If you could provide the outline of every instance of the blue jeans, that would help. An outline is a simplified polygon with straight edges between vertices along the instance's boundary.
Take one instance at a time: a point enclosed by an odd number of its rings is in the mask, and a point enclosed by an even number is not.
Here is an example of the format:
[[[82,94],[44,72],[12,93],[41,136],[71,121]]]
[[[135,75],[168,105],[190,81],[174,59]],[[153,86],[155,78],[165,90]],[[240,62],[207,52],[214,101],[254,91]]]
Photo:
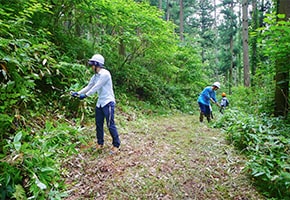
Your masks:
[[[109,103],[103,107],[96,107],[95,111],[96,131],[96,135],[98,144],[103,145],[104,143],[104,119],[106,118],[107,127],[108,127],[110,134],[112,138],[112,142],[113,146],[118,148],[120,145],[120,141],[118,133],[114,120],[114,113],[115,103],[113,102],[111,102]]]
[[[207,105],[203,104],[199,102],[198,102],[200,110],[205,116],[209,116],[211,112],[210,109],[211,108]]]
[[[200,122],[203,122],[203,116],[206,116],[208,122],[210,122],[211,118],[213,118],[212,113],[210,107],[210,106],[203,104],[199,102],[198,102],[200,110]]]

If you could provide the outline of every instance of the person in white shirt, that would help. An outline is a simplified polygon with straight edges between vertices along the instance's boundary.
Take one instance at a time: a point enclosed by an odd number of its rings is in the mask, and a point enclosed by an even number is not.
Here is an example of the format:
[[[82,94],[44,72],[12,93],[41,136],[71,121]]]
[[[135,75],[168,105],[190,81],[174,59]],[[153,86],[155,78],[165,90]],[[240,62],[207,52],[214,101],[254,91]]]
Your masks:
[[[119,135],[115,123],[114,118],[115,102],[115,98],[113,88],[112,80],[110,72],[104,67],[105,60],[103,56],[99,54],[95,54],[88,62],[95,74],[91,78],[87,86],[82,89],[78,92],[73,92],[72,95],[74,97],[78,97],[78,95],[81,100],[98,92],[98,99],[96,105],[95,112],[96,130],[97,144],[96,149],[102,149],[104,144],[104,128],[103,130],[104,122],[105,117],[108,128],[112,139],[112,146],[111,153],[116,153],[119,151],[120,143]]]

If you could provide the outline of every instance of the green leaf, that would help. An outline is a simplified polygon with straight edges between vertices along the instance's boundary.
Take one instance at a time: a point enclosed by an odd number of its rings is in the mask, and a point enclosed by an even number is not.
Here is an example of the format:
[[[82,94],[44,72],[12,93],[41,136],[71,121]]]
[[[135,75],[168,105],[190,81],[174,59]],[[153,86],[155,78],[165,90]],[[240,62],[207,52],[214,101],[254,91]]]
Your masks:
[[[15,187],[15,191],[13,195],[14,198],[18,200],[21,199],[27,199],[24,188],[19,184],[18,183]]]
[[[56,170],[50,167],[43,167],[45,168],[41,168],[41,172],[55,172]]]
[[[15,147],[16,151],[19,151],[21,148],[21,142],[20,141],[22,137],[22,132],[21,131],[17,133],[14,138],[13,141],[14,149]]]
[[[284,19],[285,18],[285,14],[277,14],[277,17],[280,19]]]
[[[254,177],[257,177],[262,175],[266,173],[264,172],[259,172],[255,174],[254,173]]]
[[[14,148],[17,150],[15,151],[19,151],[21,148],[21,142],[13,142]]]
[[[22,132],[21,131],[17,133],[14,138],[13,142],[16,143],[14,142],[19,142],[22,137]]]
[[[42,183],[37,177],[35,181],[35,182],[38,187],[42,190],[44,190],[48,187],[43,183]]]

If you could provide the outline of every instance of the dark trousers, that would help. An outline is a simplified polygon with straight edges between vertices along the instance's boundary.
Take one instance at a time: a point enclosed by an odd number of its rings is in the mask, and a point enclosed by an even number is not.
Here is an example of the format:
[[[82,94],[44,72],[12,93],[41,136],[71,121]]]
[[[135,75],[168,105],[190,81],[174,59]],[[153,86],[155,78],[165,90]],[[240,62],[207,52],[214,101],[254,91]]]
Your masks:
[[[120,141],[118,133],[114,120],[114,115],[115,103],[113,102],[111,102],[109,103],[103,107],[96,107],[95,111],[96,131],[96,135],[98,144],[103,145],[104,143],[104,119],[106,118],[107,127],[108,127],[110,134],[112,138],[112,143],[114,147],[119,147],[120,145]]]
[[[220,111],[223,115],[225,107],[226,106],[221,105],[220,110]]]
[[[210,106],[203,104],[199,102],[198,102],[200,110],[200,122],[203,122],[203,116],[204,116],[206,117],[208,122],[210,122],[212,114],[211,111]]]
[[[200,110],[205,116],[210,116],[211,110],[210,111],[210,106],[203,104],[199,102],[198,102]]]

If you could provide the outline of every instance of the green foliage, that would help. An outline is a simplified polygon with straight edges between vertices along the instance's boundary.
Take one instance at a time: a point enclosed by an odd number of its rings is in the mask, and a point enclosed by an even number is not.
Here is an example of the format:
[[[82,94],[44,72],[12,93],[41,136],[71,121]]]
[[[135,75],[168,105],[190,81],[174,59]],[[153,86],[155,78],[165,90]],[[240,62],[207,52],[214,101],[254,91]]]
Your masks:
[[[131,65],[126,65],[120,70],[116,70],[112,69],[113,73],[112,73],[115,84],[118,89],[116,94],[125,93],[136,96],[139,100],[148,101],[152,104],[164,107],[181,110],[182,111],[192,111],[192,101],[196,102],[196,97],[199,92],[199,88],[193,85],[194,81],[200,78],[200,70],[201,66],[196,62],[196,57],[190,55],[190,53],[195,53],[189,47],[183,46],[185,47],[180,47],[180,49],[175,55],[167,69],[163,66],[157,66],[149,71],[149,67],[130,64]],[[166,71],[171,73],[163,73]]]
[[[42,117],[39,123],[34,122],[40,115],[70,117],[82,121],[85,114],[93,113],[95,101],[92,97],[82,101],[70,97],[69,91],[77,91],[85,85],[92,74],[83,64],[96,52],[103,54],[106,59],[106,66],[112,73],[117,100],[121,104],[120,109],[126,109],[127,104],[151,117],[152,112],[165,113],[161,108],[185,111],[192,111],[196,105],[197,96],[215,70],[214,63],[207,62],[201,63],[201,52],[209,49],[202,49],[196,44],[212,38],[212,31],[203,31],[202,39],[186,37],[185,43],[181,44],[175,32],[177,26],[171,22],[162,20],[164,13],[144,2],[137,3],[131,0],[105,0],[101,1],[89,0],[56,1],[32,0],[26,1],[12,0],[10,1],[1,1],[0,10],[0,127],[0,191],[2,199],[24,199],[28,198],[41,199],[62,199],[64,187],[59,169],[61,161],[67,154],[75,153],[75,145],[83,139],[76,134],[80,131],[62,123],[51,122],[60,119],[50,120]],[[288,58],[289,48],[289,22],[277,21],[275,17],[270,16],[264,20],[270,26],[265,26],[258,37],[258,41],[263,50],[265,62],[259,63],[255,80],[256,86],[252,88],[234,88],[230,99],[231,107],[217,125],[226,128],[227,138],[250,157],[247,168],[262,189],[268,192],[267,196],[280,197],[289,196],[289,127],[279,119],[267,117],[272,113],[273,89],[274,62],[276,58]],[[223,12],[226,17],[220,26],[224,47],[220,48],[223,58],[219,64],[222,70],[227,70],[232,56],[228,54],[229,39],[236,35],[236,16],[226,7]],[[194,17],[192,7],[186,6],[185,12]],[[178,14],[178,5],[174,3],[172,10],[172,15]],[[210,72],[205,72],[204,67],[210,68]],[[204,24],[212,22],[209,18]],[[215,57],[207,55],[213,61]],[[204,43],[203,47],[212,44]],[[189,33],[197,32],[192,29]],[[243,108],[247,113],[241,112]],[[234,50],[238,55],[238,50]]]
[[[13,137],[6,140],[6,144],[4,148],[4,155],[1,154],[0,181],[0,191],[3,198],[13,197],[17,199],[26,199],[26,197],[36,199],[59,199],[67,194],[62,192],[64,188],[64,184],[61,177],[59,166],[60,160],[71,154],[76,153],[75,148],[77,144],[76,138],[79,141],[83,140],[77,135],[80,131],[63,123],[58,123],[46,122],[44,129],[37,132],[37,135],[32,135],[24,130],[20,131]]]
[[[274,197],[278,199],[282,199],[290,195],[290,184],[289,180],[290,170],[290,159],[289,155],[290,143],[290,139],[289,134],[290,130],[290,126],[284,123],[283,119],[267,117],[265,114],[249,114],[234,109],[227,111],[220,121],[215,124],[218,127],[224,127],[227,139],[248,156],[249,160],[247,163],[247,169],[255,180],[255,184],[259,187],[264,195],[268,197]]]
[[[192,111],[192,100],[195,104],[198,89],[194,81],[202,82],[201,75],[201,63],[197,48],[193,44],[187,43],[180,45],[177,36],[174,32],[176,26],[171,22],[166,22],[159,17],[163,14],[157,9],[146,3],[136,3],[132,1],[119,0],[109,1],[80,1],[50,2],[39,0],[22,1],[18,0],[1,1],[0,10],[0,109],[1,113],[0,118],[0,171],[1,197],[6,198],[24,199],[28,198],[41,199],[60,199],[63,194],[64,185],[61,179],[59,169],[60,159],[68,153],[74,153],[75,142],[72,138],[76,130],[63,124],[53,123],[48,120],[48,116],[60,116],[72,118],[81,118],[76,121],[83,121],[84,114],[93,113],[95,101],[92,97],[82,101],[70,97],[69,91],[79,91],[87,82],[93,73],[83,65],[95,52],[102,53],[106,59],[106,66],[112,73],[117,98],[127,96],[129,100],[134,99],[135,106],[151,115],[153,109],[157,112],[165,112],[157,106],[185,111]]]
[[[273,112],[272,106],[273,102],[274,95],[272,91],[273,91],[274,84],[270,82],[265,83],[264,81],[267,81],[267,76],[265,76],[265,79],[261,80],[257,79],[257,83],[260,82],[256,86],[248,88],[242,87],[234,87],[232,90],[232,94],[228,96],[229,99],[231,104],[231,108],[235,108],[241,110],[247,110],[245,111],[249,114],[263,113],[267,113],[269,117]]]
[[[200,78],[201,68],[200,59],[197,55],[197,51],[190,45],[178,46],[178,39],[174,33],[174,25],[170,22],[163,21],[160,17],[160,13],[155,7],[151,7],[145,3],[139,3],[137,4],[132,1],[106,1],[104,2],[95,2],[93,5],[85,7],[89,14],[94,7],[98,9],[99,18],[95,19],[99,26],[93,27],[93,32],[98,32],[102,31],[103,34],[96,38],[96,42],[92,37],[94,43],[98,43],[96,50],[104,55],[106,59],[106,67],[111,71],[115,85],[116,93],[128,93],[138,97],[141,100],[148,101],[152,104],[171,107],[186,109],[186,103],[180,104],[180,101],[187,102],[193,97],[188,94],[188,88],[195,88],[192,85],[195,80]],[[179,95],[172,91],[187,92]]]
[[[60,109],[68,113],[66,109],[74,110],[80,105],[76,100],[74,104],[69,104],[67,101],[72,83],[84,84],[83,78],[88,78],[85,74],[85,67],[81,65],[57,62],[56,59],[60,57],[60,53],[55,45],[49,41],[50,33],[43,27],[34,28],[29,26],[36,15],[46,15],[50,12],[47,7],[35,1],[25,2],[22,6],[9,7],[11,4],[3,4],[0,10],[0,15],[8,20],[1,23],[0,44],[1,48],[0,53],[0,64],[1,68],[0,81],[1,90],[0,99],[1,106],[0,107],[1,113],[4,113],[1,118],[2,123],[0,125],[1,139],[10,135],[6,132],[14,132],[16,129],[25,125],[25,115],[29,114],[29,110],[40,110],[43,105],[54,107],[54,111]],[[20,15],[11,15],[17,11]],[[25,9],[23,12],[21,9]]]
[[[251,34],[257,37],[258,46],[260,47],[261,61],[257,67],[257,73],[253,79],[255,84],[257,84],[257,90],[264,90],[264,96],[259,96],[266,101],[262,101],[261,106],[262,110],[268,113],[273,113],[276,106],[274,104],[274,91],[281,87],[281,83],[286,83],[285,88],[286,91],[288,88],[287,83],[290,81],[288,76],[290,68],[288,63],[289,61],[289,53],[288,53],[290,49],[288,44],[290,39],[290,22],[285,20],[285,15],[281,14],[277,15],[275,13],[267,14],[264,20],[265,26],[257,29]],[[285,77],[279,80],[279,74],[285,73]],[[283,99],[288,97],[283,96],[286,94],[281,94]],[[277,95],[275,101],[277,101]],[[280,102],[275,102],[277,104]]]
[[[1,70],[0,81],[1,93],[0,97],[1,107],[0,106],[1,112],[6,114],[10,117],[2,118],[6,123],[1,123],[0,128],[2,134],[5,133],[11,128],[16,129],[10,126],[14,125],[19,126],[20,124],[16,124],[13,122],[21,117],[18,115],[32,105],[37,109],[39,106],[39,100],[36,96],[38,91],[35,91],[36,81],[46,74],[46,70],[39,67],[44,67],[46,61],[53,63],[54,59],[49,56],[50,52],[47,52],[51,44],[48,40],[43,39],[43,35],[39,38],[37,34],[43,33],[41,30],[32,32],[29,26],[31,15],[36,12],[45,12],[45,10],[41,10],[41,5],[29,2],[9,8],[10,4],[2,4],[0,11],[0,16],[3,16],[3,20],[0,24],[1,28],[0,37],[0,62]],[[26,8],[22,13],[21,6]],[[19,13],[16,15],[12,14],[14,13]],[[53,47],[50,51],[53,52]]]
[[[263,50],[264,55],[268,57],[273,61],[279,59],[288,59],[288,56],[287,58],[290,46],[289,48],[288,42],[290,38],[290,21],[278,20],[277,22],[277,17],[280,19],[285,19],[285,15],[281,14],[277,15],[273,14],[267,14],[265,20],[264,18],[264,22],[269,26],[261,27],[256,30],[261,32],[261,36],[258,39],[258,41]],[[289,69],[289,65],[285,65],[285,69]],[[286,63],[289,60],[285,60]]]
[[[136,3],[132,1],[92,1],[86,2],[80,1],[66,2],[65,7],[61,2],[52,4],[42,1],[31,1],[18,5],[16,0],[13,7],[9,4],[3,4],[1,15],[5,20],[2,24],[3,30],[0,55],[3,78],[1,80],[2,89],[7,92],[1,94],[2,111],[14,117],[17,112],[22,113],[28,109],[40,109],[42,105],[57,106],[57,111],[76,110],[79,106],[79,102],[70,100],[65,94],[72,89],[78,90],[85,85],[89,76],[83,66],[71,64],[76,59],[83,63],[96,51],[102,53],[106,59],[106,65],[113,75],[113,79],[120,84],[116,84],[116,91],[120,93],[127,92],[133,93],[138,91],[137,95],[143,100],[159,105],[170,105],[184,109],[182,104],[178,105],[179,101],[186,102],[193,96],[187,94],[195,80],[200,79],[201,69],[200,58],[196,56],[198,52],[190,45],[178,46],[178,39],[174,33],[175,24],[161,20],[159,10],[145,3]],[[4,133],[12,126],[13,122],[10,116],[1,127]],[[169,91],[185,91],[186,93],[179,95]],[[15,17],[14,13],[20,13],[20,15]],[[123,72],[124,67],[130,69]],[[124,46],[124,52],[119,51]],[[18,34],[21,26],[21,35]],[[10,38],[4,33],[9,33]],[[162,94],[167,94],[163,98]]]
[[[283,119],[269,117],[273,114],[274,85],[275,86],[273,78],[275,73],[275,63],[276,55],[283,54],[284,49],[280,51],[276,43],[275,49],[268,48],[271,42],[272,33],[268,33],[264,28],[262,33],[263,37],[260,37],[260,44],[264,49],[264,53],[271,59],[267,62],[259,63],[256,75],[254,78],[255,86],[250,88],[233,88],[233,94],[228,97],[231,103],[231,107],[215,125],[216,127],[224,127],[227,139],[248,156],[247,169],[255,181],[256,184],[264,195],[276,199],[285,199],[290,196],[289,167],[289,144],[290,139],[289,137],[290,127]],[[272,40],[277,37],[282,40],[280,33],[284,31],[276,29],[277,35]]]

